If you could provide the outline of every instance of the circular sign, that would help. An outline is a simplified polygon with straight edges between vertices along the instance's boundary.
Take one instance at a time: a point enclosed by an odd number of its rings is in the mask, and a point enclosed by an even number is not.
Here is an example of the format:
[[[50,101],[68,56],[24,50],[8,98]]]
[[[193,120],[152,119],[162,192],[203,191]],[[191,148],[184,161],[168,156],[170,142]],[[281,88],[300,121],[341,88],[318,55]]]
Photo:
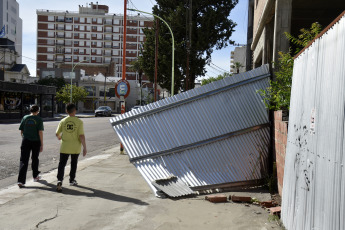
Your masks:
[[[120,98],[120,96],[124,96],[124,98],[128,97],[128,96],[130,92],[130,85],[128,81],[124,80],[119,80],[115,85],[115,93],[118,98]]]

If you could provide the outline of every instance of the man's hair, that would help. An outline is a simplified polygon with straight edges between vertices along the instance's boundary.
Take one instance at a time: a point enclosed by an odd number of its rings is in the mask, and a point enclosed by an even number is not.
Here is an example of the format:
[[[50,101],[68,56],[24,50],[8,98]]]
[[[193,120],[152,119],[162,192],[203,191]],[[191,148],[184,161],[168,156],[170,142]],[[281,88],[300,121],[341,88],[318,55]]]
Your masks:
[[[39,106],[35,104],[30,106],[30,111],[31,113],[35,113],[39,111]]]
[[[75,109],[76,111],[76,107],[75,104],[71,103],[67,104],[67,105],[66,109],[68,113],[69,114],[70,114],[74,112]]]

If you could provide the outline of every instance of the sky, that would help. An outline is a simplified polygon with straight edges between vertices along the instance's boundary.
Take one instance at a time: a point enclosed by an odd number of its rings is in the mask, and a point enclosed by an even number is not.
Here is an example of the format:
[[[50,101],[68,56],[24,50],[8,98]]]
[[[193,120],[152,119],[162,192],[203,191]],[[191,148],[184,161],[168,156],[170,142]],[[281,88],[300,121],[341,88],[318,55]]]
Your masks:
[[[36,76],[36,62],[37,20],[36,9],[62,10],[78,11],[78,5],[85,5],[91,2],[76,0],[60,0],[56,1],[38,0],[18,0],[20,16],[23,21],[23,45],[22,50],[23,54],[22,62],[27,65],[32,76]],[[230,18],[237,23],[235,31],[232,35],[231,39],[237,43],[242,44],[246,44],[247,32],[248,0],[239,0],[239,2],[230,14]],[[214,50],[212,57],[212,63],[215,65],[207,66],[206,67],[207,72],[205,77],[214,77],[224,72],[217,67],[225,70],[230,71],[230,53],[234,50],[235,46],[229,46],[220,50]],[[109,13],[123,14],[124,4],[123,0],[98,0],[99,4],[109,5]],[[134,5],[137,9],[148,12],[152,12],[152,8],[155,3],[155,0],[131,0],[130,7]]]

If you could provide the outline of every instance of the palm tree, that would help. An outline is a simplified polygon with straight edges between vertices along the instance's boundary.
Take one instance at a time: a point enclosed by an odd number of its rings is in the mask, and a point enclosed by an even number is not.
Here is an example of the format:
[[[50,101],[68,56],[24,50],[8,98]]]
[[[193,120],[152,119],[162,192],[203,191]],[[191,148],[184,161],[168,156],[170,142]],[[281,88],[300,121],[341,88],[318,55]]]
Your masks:
[[[235,70],[236,68],[236,73],[239,73],[240,68],[244,66],[239,62],[235,62],[234,65]]]
[[[138,60],[133,61],[130,63],[131,65],[129,69],[138,73],[140,86],[141,86],[142,78],[143,70],[142,66],[143,66],[140,60],[141,59],[136,59]]]

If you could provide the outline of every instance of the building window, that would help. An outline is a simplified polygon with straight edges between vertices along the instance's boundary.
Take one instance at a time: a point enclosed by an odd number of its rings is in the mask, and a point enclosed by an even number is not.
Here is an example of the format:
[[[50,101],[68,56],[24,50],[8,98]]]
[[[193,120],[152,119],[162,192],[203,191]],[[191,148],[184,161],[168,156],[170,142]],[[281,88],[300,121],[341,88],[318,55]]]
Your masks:
[[[48,53],[53,53],[54,51],[55,50],[51,47],[48,47],[47,50]]]
[[[86,26],[81,25],[80,28],[81,31],[84,31],[85,27]]]
[[[54,21],[54,16],[48,16],[48,21]]]
[[[94,23],[97,22],[97,18],[92,18],[92,22]]]
[[[72,25],[66,25],[65,28],[66,26],[66,30],[72,30]]]
[[[97,34],[92,34],[92,38],[96,38],[97,36]]]
[[[79,52],[79,49],[74,49],[74,52]]]
[[[82,38],[82,40],[85,36],[85,34],[81,33],[80,32],[79,38]]]
[[[79,44],[79,41],[74,41],[74,44],[77,45]]]
[[[73,23],[73,18],[71,17],[66,17],[65,22],[71,23],[72,21]]]
[[[102,27],[101,26],[97,26],[97,31],[102,31]]]
[[[88,24],[91,23],[91,18],[87,18],[87,22]]]
[[[53,68],[53,63],[52,62],[48,62],[47,64],[47,68]]]
[[[144,26],[144,21],[140,21],[140,26]]]
[[[113,33],[114,32],[118,33],[119,31],[119,27],[115,27],[114,25],[113,29]]]
[[[102,34],[97,33],[99,34],[97,34],[97,39],[102,39]]]
[[[48,37],[54,37],[55,35],[56,34],[52,31],[48,31]]]
[[[79,44],[79,46],[84,46],[84,41],[80,41]]]
[[[119,40],[119,35],[113,35],[113,40]]]
[[[71,49],[70,48],[66,48],[65,51],[65,53],[71,53]]]
[[[121,22],[117,19],[115,19],[114,22],[115,25],[119,25],[120,23]]]
[[[47,55],[47,60],[53,60],[53,55]]]
[[[97,30],[97,26],[92,26],[92,30]]]
[[[81,17],[80,19],[80,23],[85,23],[85,18]]]
[[[79,28],[79,25],[74,25],[74,28],[77,29]]]
[[[102,18],[98,18],[97,21],[98,24],[102,24]]]
[[[54,29],[54,26],[56,25],[49,23],[48,25],[48,29]]]
[[[89,31],[91,30],[91,26],[88,26],[86,27],[88,32]]]

